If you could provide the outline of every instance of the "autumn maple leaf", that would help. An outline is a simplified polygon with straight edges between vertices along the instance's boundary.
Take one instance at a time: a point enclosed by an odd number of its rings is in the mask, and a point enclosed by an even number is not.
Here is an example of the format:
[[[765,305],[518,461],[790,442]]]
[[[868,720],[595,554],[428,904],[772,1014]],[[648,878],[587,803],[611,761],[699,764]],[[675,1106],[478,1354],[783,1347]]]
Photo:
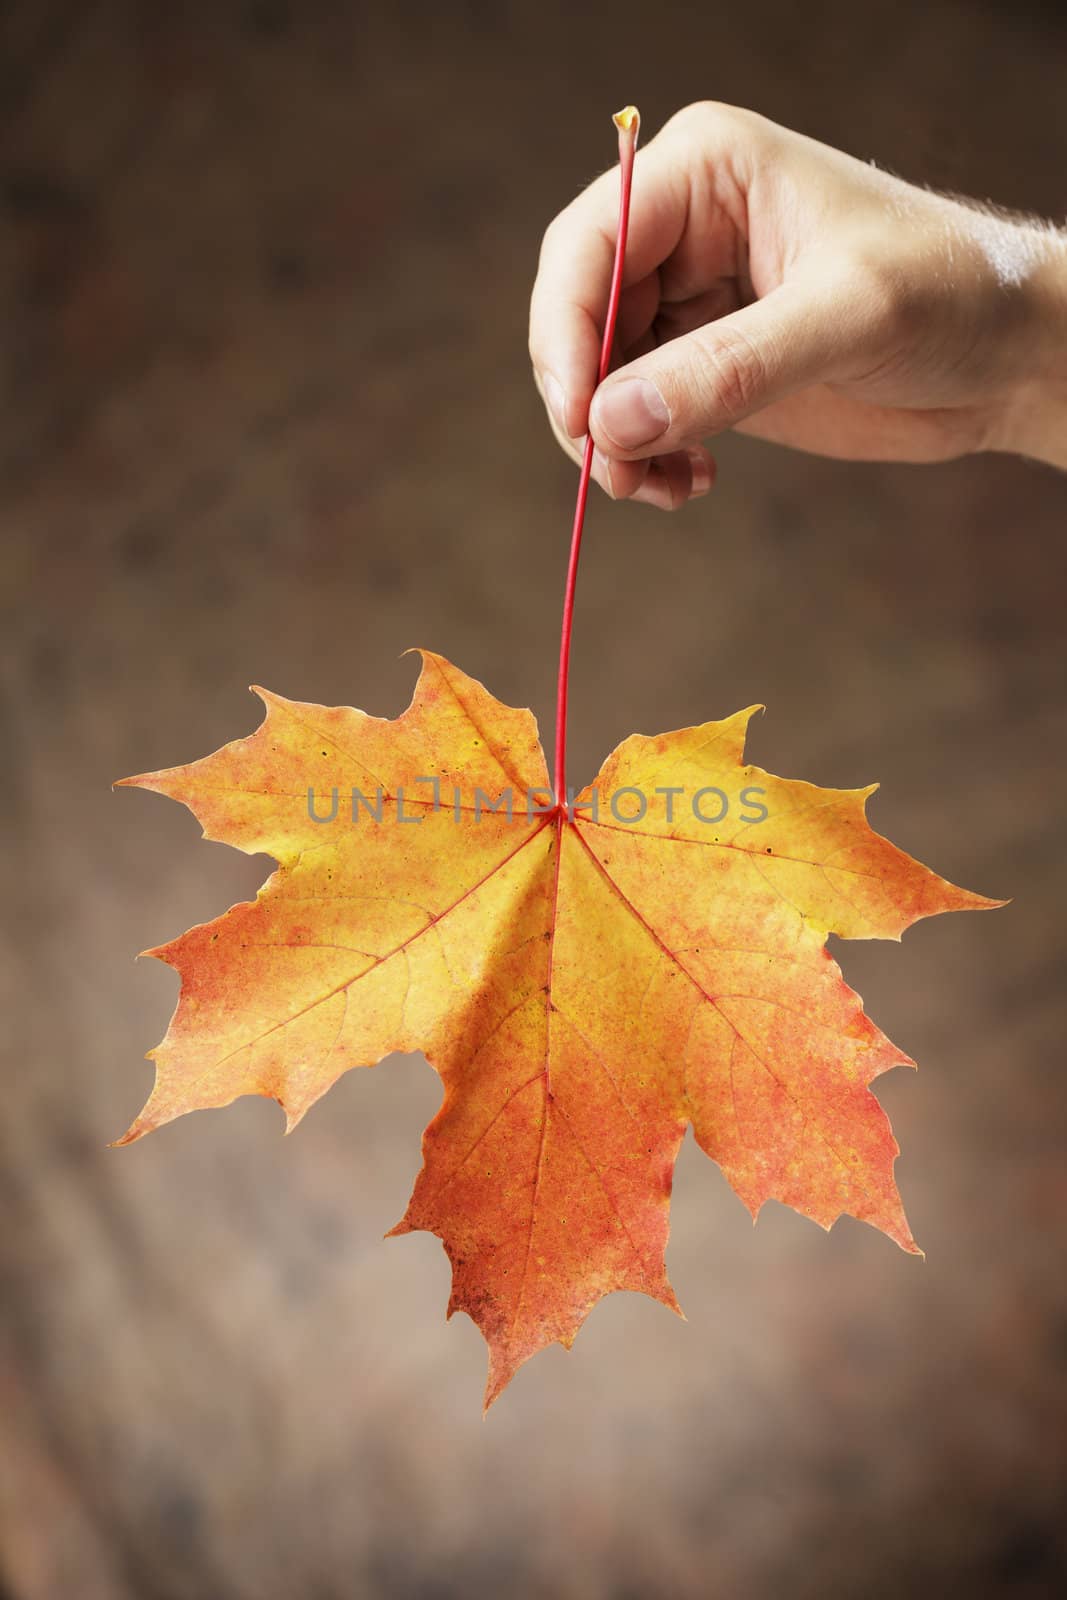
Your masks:
[[[923,915],[999,904],[949,884],[872,831],[864,814],[869,789],[833,790],[775,777],[743,762],[748,712],[657,737],[625,739],[571,808],[554,805],[532,713],[507,707],[441,657],[426,651],[412,705],[395,721],[261,694],[268,712],[258,731],[193,764],[124,780],[185,802],[210,838],[274,857],[279,866],[255,899],[151,952],[181,973],[181,999],[156,1059],[156,1087],[124,1143],[186,1112],[257,1093],[279,1101],[291,1129],[343,1072],[398,1051],[422,1050],[444,1080],[444,1102],[423,1137],[424,1163],[397,1233],[420,1228],[440,1235],[453,1265],[452,1310],[468,1312],[491,1349],[487,1405],[529,1356],[554,1339],[569,1347],[591,1307],[611,1290],[638,1289],[677,1309],[664,1264],[673,1165],[687,1124],[754,1216],[773,1197],[828,1228],[842,1212],[869,1222],[914,1252],[892,1171],[898,1148],[869,1082],[893,1064],[912,1064],[869,1019],[825,947],[825,936],[894,938]]]

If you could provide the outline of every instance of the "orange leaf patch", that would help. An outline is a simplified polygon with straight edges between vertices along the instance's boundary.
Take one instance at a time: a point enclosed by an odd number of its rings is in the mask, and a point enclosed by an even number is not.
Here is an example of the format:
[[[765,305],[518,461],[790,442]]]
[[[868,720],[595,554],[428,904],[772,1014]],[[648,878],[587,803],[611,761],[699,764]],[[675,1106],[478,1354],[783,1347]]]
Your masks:
[[[426,651],[412,705],[396,720],[287,700],[258,689],[268,712],[257,732],[191,764],[122,781],[169,795],[190,807],[208,836],[279,863],[257,898],[151,952],[181,974],[180,1002],[155,1059],[156,1087],[122,1144],[184,1113],[255,1093],[277,1099],[291,1128],[342,1073],[395,1052],[422,1050],[444,1080],[443,1104],[423,1136],[424,1163],[398,1233],[421,1228],[440,1235],[454,1268],[450,1312],[467,1311],[490,1345],[489,1405],[528,1357],[554,1339],[569,1347],[592,1306],[611,1290],[636,1289],[678,1309],[664,1266],[673,1165],[687,1124],[754,1215],[773,1197],[828,1228],[842,1212],[869,1222],[915,1252],[892,1172],[898,1147],[869,1083],[890,1066],[910,1063],[871,1022],[825,947],[826,936],[896,938],[920,916],[1002,904],[950,885],[874,832],[864,817],[868,790],[831,790],[773,776],[743,762],[748,712],[660,736],[625,739],[570,810],[554,805],[533,714],[505,706],[441,657]]]

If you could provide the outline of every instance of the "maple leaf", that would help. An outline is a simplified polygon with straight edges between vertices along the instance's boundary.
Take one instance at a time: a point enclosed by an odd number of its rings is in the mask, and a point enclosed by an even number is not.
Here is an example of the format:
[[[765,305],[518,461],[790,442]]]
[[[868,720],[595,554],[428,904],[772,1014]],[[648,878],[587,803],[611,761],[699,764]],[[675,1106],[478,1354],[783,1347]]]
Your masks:
[[[506,706],[440,656],[426,652],[411,706],[396,720],[287,700],[259,689],[267,714],[257,732],[189,765],[121,781],[170,795],[192,809],[207,836],[279,863],[256,898],[150,952],[180,972],[181,995],[164,1042],[154,1051],[156,1087],[122,1144],[184,1113],[257,1093],[277,1100],[291,1128],[344,1071],[421,1049],[444,1080],[443,1103],[423,1136],[423,1165],[398,1233],[423,1228],[441,1237],[454,1269],[449,1313],[467,1311],[490,1346],[487,1406],[527,1358],[552,1340],[569,1347],[592,1305],[612,1290],[639,1290],[678,1310],[664,1264],[673,1165],[687,1124],[754,1216],[773,1197],[828,1228],[842,1212],[867,1221],[915,1252],[892,1172],[898,1147],[869,1083],[890,1066],[913,1063],[872,1023],[825,947],[826,936],[894,938],[921,916],[1002,904],[951,885],[870,829],[864,809],[872,788],[839,791],[776,777],[744,762],[745,729],[752,711],[652,738],[626,738],[572,808],[553,804],[533,714]]]

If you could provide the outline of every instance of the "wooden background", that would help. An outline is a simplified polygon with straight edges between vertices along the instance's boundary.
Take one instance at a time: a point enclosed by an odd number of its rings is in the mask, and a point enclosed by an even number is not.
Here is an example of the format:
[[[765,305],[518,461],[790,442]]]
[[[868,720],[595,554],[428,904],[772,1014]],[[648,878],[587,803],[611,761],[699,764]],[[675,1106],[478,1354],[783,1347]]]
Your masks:
[[[709,95],[747,105],[916,179],[1063,217],[1067,25],[1051,4],[597,4],[136,4],[131,0],[10,0],[0,7],[0,565],[3,594],[3,1095],[0,1119],[0,1592],[5,1600],[337,1600],[516,1595],[521,1600],[1050,1595],[1067,1580],[1067,1341],[1064,993],[1067,478],[1008,457],[922,468],[832,464],[733,438],[721,443],[719,489],[675,519],[596,497],[578,599],[572,758],[577,779],[626,733],[675,727],[765,701],[749,750],[772,770],[832,785],[881,781],[873,824],[956,881],[1014,902],[992,915],[938,918],[893,944],[836,949],[875,1018],[922,1066],[879,1085],[904,1150],[898,1174],[925,1264],[849,1219],[828,1234],[773,1204],[755,1229],[713,1166],[688,1143],[678,1173],[669,1266],[689,1323],[631,1295],[596,1310],[570,1356],[555,1347],[526,1368],[483,1425],[484,1350],[472,1323],[446,1323],[447,1261],[429,1236],[381,1241],[405,1206],[437,1080],[417,1057],[348,1076],[285,1142],[278,1109],[259,1100],[188,1118],[128,1150],[106,1149],[140,1107],[176,992],[172,972],[132,956],[252,894],[269,865],[203,841],[186,811],[111,780],[206,753],[259,721],[245,685],[395,715],[413,686],[412,643],[437,648],[551,727],[556,627],[575,478],[550,441],[529,377],[524,324],[540,234],[553,213],[613,157],[610,111],[636,99],[650,134],[680,104]]]

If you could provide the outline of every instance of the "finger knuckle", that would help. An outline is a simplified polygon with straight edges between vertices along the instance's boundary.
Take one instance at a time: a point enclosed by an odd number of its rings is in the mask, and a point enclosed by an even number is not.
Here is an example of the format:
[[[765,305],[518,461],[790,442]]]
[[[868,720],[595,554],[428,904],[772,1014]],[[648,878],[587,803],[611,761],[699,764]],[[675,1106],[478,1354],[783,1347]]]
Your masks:
[[[921,276],[911,271],[907,263],[891,257],[868,254],[860,257],[854,265],[854,277],[868,324],[879,337],[904,340],[919,333],[927,313],[928,299]]]
[[[706,338],[707,370],[706,380],[712,407],[729,421],[745,417],[754,408],[765,386],[766,364],[761,352],[749,337],[739,330],[724,328]]]
[[[557,248],[566,226],[565,218],[567,214],[566,209],[556,214],[546,227],[542,236],[539,254],[539,267],[543,267],[546,262]]]
[[[743,107],[709,99],[702,99],[688,104],[676,111],[664,126],[664,133],[687,140],[725,139],[756,132],[766,120]]]

